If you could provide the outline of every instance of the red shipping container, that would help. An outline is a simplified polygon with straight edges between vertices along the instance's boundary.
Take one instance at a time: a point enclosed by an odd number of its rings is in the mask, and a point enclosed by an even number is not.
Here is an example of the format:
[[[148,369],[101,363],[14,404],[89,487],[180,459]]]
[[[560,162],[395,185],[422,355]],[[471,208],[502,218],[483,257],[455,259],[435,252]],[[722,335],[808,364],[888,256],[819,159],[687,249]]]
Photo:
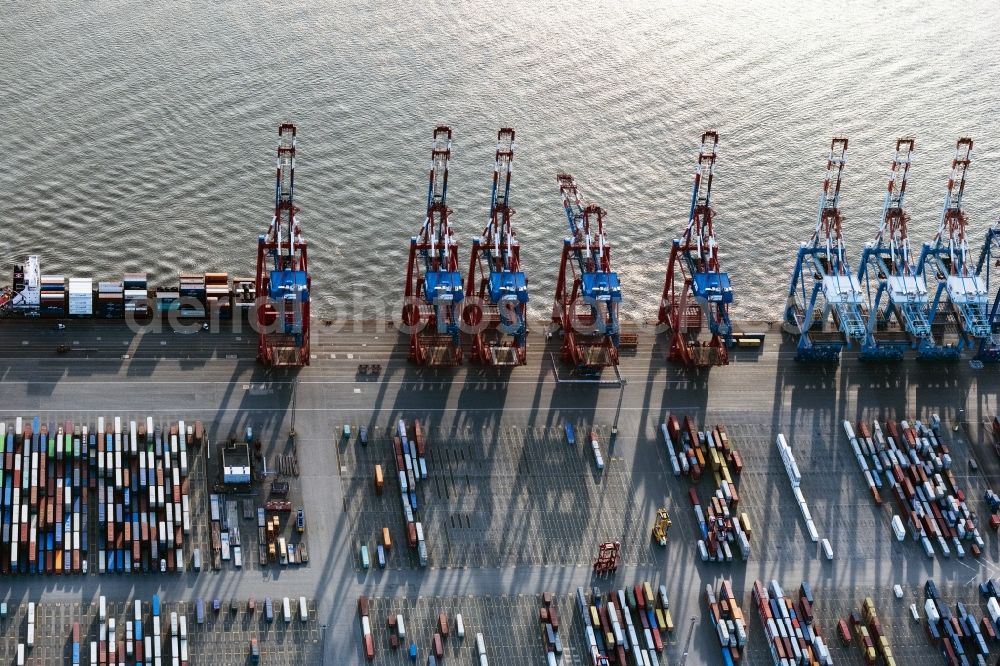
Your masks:
[[[439,659],[443,657],[443,649],[442,638],[440,634],[436,633],[433,636],[433,649],[435,656]]]
[[[358,601],[358,611],[360,616],[365,616],[369,615],[369,605],[366,596],[360,594]]]
[[[850,644],[851,640],[851,635],[849,630],[847,624],[844,619],[840,619],[837,625],[839,634],[842,641],[844,645]]]
[[[364,635],[366,658],[371,662],[374,658],[375,654],[374,647],[373,638],[371,634]]]
[[[407,522],[407,531],[408,545],[412,548],[416,548],[417,544],[417,536],[414,522]]]
[[[641,585],[634,585],[633,591],[636,601],[639,610],[645,610],[646,605]]]
[[[741,474],[743,470],[743,464],[741,454],[737,451],[733,450],[732,453],[732,460],[735,472],[738,474]]]
[[[447,638],[449,631],[448,618],[446,613],[441,612],[438,618],[439,632],[442,637]]]
[[[556,608],[557,607],[553,606],[548,609],[549,613],[549,622],[552,626],[554,631],[558,632],[560,624],[558,613]]]

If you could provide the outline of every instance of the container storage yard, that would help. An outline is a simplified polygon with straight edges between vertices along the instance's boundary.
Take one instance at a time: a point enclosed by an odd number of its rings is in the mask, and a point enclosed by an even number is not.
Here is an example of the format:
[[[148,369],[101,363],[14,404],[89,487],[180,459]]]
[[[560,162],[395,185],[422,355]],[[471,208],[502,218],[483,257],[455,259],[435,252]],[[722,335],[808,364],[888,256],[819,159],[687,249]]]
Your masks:
[[[100,416],[93,424],[43,424],[38,417],[27,419],[19,417],[11,423],[0,422],[3,439],[3,475],[0,480],[3,497],[4,552],[0,556],[0,571],[7,574],[85,574],[92,565],[94,573],[173,572],[184,569],[186,536],[191,534],[188,446],[193,457],[203,438],[201,421],[185,425],[184,421],[164,423],[149,417],[140,421]]]
[[[513,128],[498,131],[487,227],[476,226],[467,275],[458,259],[460,220],[450,218],[447,185],[454,129],[435,127],[424,223],[410,242],[398,322],[312,320],[308,246],[293,193],[297,128],[279,126],[273,217],[258,237],[254,277],[190,270],[158,286],[141,270],[95,278],[47,273],[37,254],[16,267],[0,338],[4,400],[0,422],[0,570],[7,584],[0,602],[0,658],[16,663],[149,663],[199,663],[640,665],[668,664],[982,664],[995,657],[1000,605],[994,568],[1000,553],[1000,463],[991,422],[1000,411],[990,274],[997,233],[989,232],[977,259],[962,201],[972,140],[958,140],[939,232],[919,253],[910,245],[904,194],[915,142],[898,139],[875,238],[851,269],[839,207],[848,140],[832,140],[814,234],[798,251],[784,316],[769,322],[733,322],[729,306],[752,292],[723,270],[719,247],[734,237],[716,216],[711,192],[720,139],[714,130],[702,134],[686,228],[661,254],[667,272],[658,320],[624,322],[630,293],[611,263],[611,237],[631,231],[618,215],[586,200],[572,175],[558,174],[546,216],[564,230],[557,292],[551,296],[552,318],[527,321],[529,256],[522,256],[512,215]]]

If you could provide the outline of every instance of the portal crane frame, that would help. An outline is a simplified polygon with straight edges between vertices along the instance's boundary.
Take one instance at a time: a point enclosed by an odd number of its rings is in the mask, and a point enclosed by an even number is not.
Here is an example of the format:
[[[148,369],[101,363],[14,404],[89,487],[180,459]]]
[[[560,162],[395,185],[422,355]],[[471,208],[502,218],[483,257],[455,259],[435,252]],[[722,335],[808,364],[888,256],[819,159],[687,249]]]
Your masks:
[[[926,281],[910,248],[908,232],[909,217],[904,206],[907,181],[914,145],[913,138],[899,138],[896,143],[894,158],[891,166],[877,236],[863,249],[857,277],[865,289],[869,305],[866,336],[861,348],[860,359],[872,361],[896,361],[902,359],[907,348],[916,349],[918,358],[938,360],[957,356],[957,348],[937,344],[932,334],[933,311],[929,304]]]
[[[419,365],[432,366],[461,365],[463,358],[461,339],[461,315],[464,293],[462,277],[459,271],[458,245],[449,223],[450,210],[447,204],[448,165],[451,157],[452,130],[446,125],[438,125],[433,132],[432,155],[429,177],[426,218],[417,235],[410,238],[410,244],[402,316],[404,330],[410,332],[409,360]]]
[[[526,352],[528,287],[526,278],[520,267],[520,246],[511,219],[515,211],[509,206],[509,201],[515,141],[514,128],[501,128],[498,133],[489,218],[481,235],[474,238],[465,290],[467,294],[463,314],[463,322],[472,335],[471,357],[474,362],[499,367],[525,365],[527,358]]]
[[[982,362],[995,363],[1000,363],[1000,291],[994,283],[1000,278],[993,277],[993,272],[1000,269],[1000,221],[988,230],[985,241],[978,260],[976,274],[988,294],[996,291],[989,315],[990,334],[980,338],[976,359]]]
[[[617,366],[619,360],[621,287],[618,274],[612,269],[610,244],[606,238],[604,228],[605,210],[594,204],[584,206],[574,178],[569,174],[561,173],[557,178],[570,233],[564,240],[551,320],[563,337],[561,356],[562,360],[573,364],[578,372],[589,374],[599,372],[603,367]]]
[[[933,310],[939,310],[946,321],[948,313],[956,320],[958,332],[957,354],[978,344],[989,346],[991,331],[989,308],[989,292],[983,278],[989,279],[989,275],[981,276],[979,267],[974,270],[967,234],[967,217],[962,207],[967,172],[971,164],[973,141],[968,137],[962,137],[957,140],[938,230],[932,242],[923,244],[919,267],[923,275],[929,274],[937,282],[933,302]],[[984,253],[988,255],[992,237],[988,234],[980,258],[980,268]],[[942,303],[943,296],[947,296],[947,304]]]
[[[862,289],[848,262],[842,235],[843,217],[839,208],[842,178],[847,159],[848,138],[836,137],[832,139],[814,232],[810,241],[801,244],[792,275],[785,308],[784,327],[787,332],[799,336],[796,359],[805,362],[839,363],[842,349],[864,341],[867,331],[862,310]]]
[[[294,204],[294,176],[297,128],[293,123],[282,123],[277,131],[279,136],[276,175],[274,215],[266,233],[258,237],[255,286],[257,295],[258,359],[264,366],[299,366],[310,365],[310,294],[311,282],[308,270],[308,252],[298,216],[300,209]]]
[[[666,326],[670,339],[668,359],[689,366],[704,367],[728,364],[728,348],[734,345],[729,308],[734,298],[729,275],[721,269],[718,244],[713,223],[715,215],[711,200],[711,192],[719,138],[716,131],[703,132],[694,178],[687,226],[681,238],[673,240],[664,283],[659,314],[659,324]],[[707,341],[699,339],[706,322],[710,337]]]

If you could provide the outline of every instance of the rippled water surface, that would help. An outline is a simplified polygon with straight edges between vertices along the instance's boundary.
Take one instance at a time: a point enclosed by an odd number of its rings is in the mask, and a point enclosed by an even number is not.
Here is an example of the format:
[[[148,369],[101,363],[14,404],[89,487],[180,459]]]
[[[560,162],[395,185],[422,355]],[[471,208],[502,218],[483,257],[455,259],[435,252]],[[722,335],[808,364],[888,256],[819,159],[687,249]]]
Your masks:
[[[967,133],[977,142],[966,199],[975,244],[1000,212],[1000,4],[993,2],[724,3],[717,10],[699,3],[499,2],[356,2],[266,3],[237,0],[221,3],[22,3],[0,7],[0,146],[4,231],[0,244],[3,274],[28,253],[42,254],[43,272],[108,279],[125,271],[146,270],[158,284],[183,271],[221,270],[252,275],[256,239],[271,217],[276,125],[290,119],[299,125],[297,195],[310,248],[315,301],[325,316],[394,316],[401,293],[408,240],[422,221],[432,127],[446,121],[456,131],[448,192],[463,263],[486,218],[496,129],[511,124],[518,136],[512,199],[535,315],[548,312],[565,225],[554,177],[559,170],[574,173],[586,198],[607,208],[614,257],[632,313],[655,316],[670,241],[686,222],[696,144],[703,129],[714,128],[722,135],[714,196],[723,261],[737,289],[737,316],[777,318],[796,248],[811,232],[830,136],[848,135],[851,153],[842,200],[851,255],[874,234],[895,137],[913,134],[917,148],[907,194],[912,239],[923,242],[935,231],[955,139]]]

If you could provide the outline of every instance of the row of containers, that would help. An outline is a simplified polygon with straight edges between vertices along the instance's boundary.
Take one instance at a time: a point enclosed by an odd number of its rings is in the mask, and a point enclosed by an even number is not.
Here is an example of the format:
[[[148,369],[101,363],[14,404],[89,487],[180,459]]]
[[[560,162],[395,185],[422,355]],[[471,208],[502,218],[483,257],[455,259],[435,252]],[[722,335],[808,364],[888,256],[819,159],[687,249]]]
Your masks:
[[[801,487],[802,477],[793,452],[783,433],[778,433],[776,440],[776,444],[780,458],[789,480],[793,495],[800,510],[805,526],[807,534],[813,543],[819,543],[827,560],[833,560],[833,550],[831,544],[827,538],[820,539],[818,530]]]
[[[885,420],[884,426],[877,421],[858,421],[856,430],[849,421],[843,421],[843,427],[875,503],[881,505],[883,492],[891,492],[900,513],[892,517],[891,524],[897,541],[905,541],[908,529],[913,540],[919,542],[928,558],[933,558],[939,552],[942,556],[964,558],[967,549],[978,559],[986,546],[979,532],[977,514],[969,507],[966,496],[953,471],[950,450],[940,437],[940,420],[932,415],[931,423]]]
[[[408,639],[410,644],[405,649],[411,661],[417,661],[418,649],[412,637],[408,636],[403,615],[389,613],[386,623],[390,648],[394,650],[406,645]],[[451,624],[447,613],[442,611],[438,616],[435,630],[430,639],[430,653],[427,660],[428,665],[435,666],[444,655],[444,642],[449,637]],[[375,659],[375,645],[369,600],[362,594],[358,601],[358,611],[361,623],[363,648],[366,658],[370,661]],[[480,666],[489,666],[485,639],[482,633],[477,633],[475,637],[475,652]],[[458,613],[454,618],[455,633],[459,639],[465,639],[466,629],[462,614]]]
[[[743,468],[742,455],[731,445],[725,426],[720,424],[700,430],[688,414],[681,417],[671,414],[661,426],[661,433],[675,477],[686,476],[693,485],[688,491],[699,529],[698,549],[702,561],[731,562],[738,556],[743,562],[749,558],[751,550],[750,538],[752,531],[748,515],[739,511],[740,498],[736,481],[741,476]],[[697,489],[703,475],[703,470],[710,470],[710,488],[707,502],[701,502]]]
[[[973,605],[960,602],[954,604],[954,608],[944,601],[934,581],[929,579],[924,585],[925,597],[924,601],[925,625],[927,637],[943,656],[946,663],[956,666],[973,662],[985,665],[991,653],[989,644],[995,642],[1000,631],[1000,586],[993,578],[979,584],[979,592],[986,605],[986,611],[981,618],[977,619]],[[915,604],[910,607],[915,618],[919,617],[919,612]]]
[[[189,653],[187,619],[183,613],[171,612],[169,618],[169,653],[164,645],[166,637],[163,632],[160,600],[158,595],[154,595],[150,604],[151,614],[151,631],[144,631],[143,604],[141,600],[134,600],[134,618],[119,626],[114,617],[109,617],[106,596],[100,596],[98,607],[98,635],[96,640],[89,641],[89,660],[84,660],[84,631],[79,620],[72,623],[70,637],[72,666],[80,666],[84,663],[94,666],[107,666],[131,664],[145,664],[151,666],[163,666],[165,658],[174,666],[190,666]],[[37,604],[31,602],[28,609],[29,629],[27,649],[34,647],[33,631]],[[17,664],[25,664],[23,645],[19,645]]]
[[[393,437],[393,450],[402,509],[402,515],[408,546],[416,551],[420,567],[428,566],[428,551],[423,524],[418,520],[420,504],[417,491],[418,483],[428,479],[426,452],[426,440],[420,420],[414,420],[411,431],[404,419],[399,419]],[[376,546],[377,561],[380,567],[385,568],[388,553],[392,545],[388,527],[384,525],[380,542]],[[384,477],[381,465],[375,465],[375,493],[382,494],[384,487]],[[368,568],[370,564],[367,543],[362,543],[360,547],[360,556],[362,568]]]
[[[641,583],[602,594],[598,587],[594,587],[589,597],[582,587],[576,589],[577,609],[582,620],[586,648],[595,666],[607,666],[612,663],[621,666],[652,666],[660,663],[657,655],[664,651],[663,632],[673,633],[674,629],[666,587],[662,584],[655,588],[646,580]],[[549,665],[557,664],[558,619],[553,623],[554,606],[543,597],[543,610],[549,609],[546,614],[540,613]]]
[[[754,581],[751,597],[763,627],[772,661],[777,666],[790,666],[796,664],[832,666],[833,660],[829,647],[819,628],[814,622],[813,606],[814,600],[810,585],[804,580],[795,595],[788,596],[776,580],[771,580],[767,587],[759,581]]]
[[[146,273],[125,273],[121,280],[99,281],[95,289],[94,279],[41,274],[38,255],[31,255],[25,264],[15,266],[13,278],[13,292],[18,295],[12,302],[13,307],[28,314],[57,318],[69,317],[119,319],[127,316],[142,319],[154,314],[196,318],[204,318],[210,314],[229,319],[234,313],[245,314],[254,306],[255,292],[254,278],[234,277],[231,282],[228,273],[188,273],[179,275],[177,283],[151,288]]]
[[[203,433],[201,422],[188,425],[183,421],[155,426],[152,416],[140,421],[100,417],[95,427],[67,422],[60,424],[42,423],[38,416],[30,421],[19,417],[13,424],[0,422],[0,456],[3,462],[0,483],[2,506],[2,545],[0,549],[0,574],[87,574],[90,551],[96,550],[99,573],[163,572],[184,570],[184,539],[191,531],[187,446],[200,443]],[[96,540],[91,532],[91,508],[97,508]]]

